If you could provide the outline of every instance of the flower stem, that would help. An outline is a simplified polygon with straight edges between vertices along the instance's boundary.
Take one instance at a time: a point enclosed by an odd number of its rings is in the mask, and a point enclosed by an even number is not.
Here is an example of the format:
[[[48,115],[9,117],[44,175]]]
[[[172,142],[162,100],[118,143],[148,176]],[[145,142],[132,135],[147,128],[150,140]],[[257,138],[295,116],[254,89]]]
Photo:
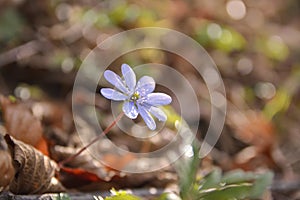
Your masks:
[[[58,164],[59,168],[63,167],[66,163],[68,163],[73,160],[83,152],[89,147],[97,141],[108,133],[116,124],[123,116],[124,114],[124,112],[121,112],[111,124],[99,135],[95,137],[92,141],[85,146],[81,148],[78,152],[69,157],[64,160],[60,161]]]

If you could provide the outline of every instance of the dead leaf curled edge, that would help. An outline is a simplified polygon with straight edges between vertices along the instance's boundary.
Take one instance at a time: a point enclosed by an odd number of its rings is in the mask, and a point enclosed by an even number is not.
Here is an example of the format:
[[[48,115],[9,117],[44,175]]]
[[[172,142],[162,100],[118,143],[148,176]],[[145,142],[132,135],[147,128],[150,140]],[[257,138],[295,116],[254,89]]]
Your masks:
[[[17,194],[38,194],[54,192],[61,192],[66,190],[56,178],[55,174],[58,167],[56,163],[48,157],[44,155],[33,147],[15,139],[7,134],[5,136],[5,140],[10,150],[11,155],[13,160],[13,164],[16,171],[14,178],[10,184],[9,189],[12,193]]]

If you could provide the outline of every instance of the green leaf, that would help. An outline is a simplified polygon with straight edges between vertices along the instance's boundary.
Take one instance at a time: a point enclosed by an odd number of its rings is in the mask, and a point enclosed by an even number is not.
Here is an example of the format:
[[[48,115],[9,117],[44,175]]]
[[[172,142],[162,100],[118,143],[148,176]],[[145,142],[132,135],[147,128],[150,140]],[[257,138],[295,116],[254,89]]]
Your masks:
[[[114,7],[110,12],[108,16],[112,23],[116,24],[120,24],[121,23],[125,20],[126,16],[126,12],[127,8],[128,5],[125,3],[121,3],[123,4],[119,4]]]
[[[105,200],[122,200],[126,199],[127,200],[139,200],[141,199],[137,197],[129,194],[122,194],[118,195],[110,197],[106,197]]]
[[[222,51],[227,52],[238,51],[244,49],[246,42],[245,38],[238,32],[232,28],[231,27],[223,26],[213,23],[207,23],[197,28],[196,33],[195,39],[202,45],[206,47],[209,46],[216,48]]]
[[[119,191],[115,191],[117,190],[113,189],[112,188],[111,193],[114,195],[110,197],[106,197],[105,200],[125,200],[123,199],[130,200],[140,200],[140,198],[136,196],[129,194],[125,191],[121,190]]]
[[[276,114],[283,112],[285,112],[288,108],[290,104],[291,100],[291,96],[287,90],[282,88],[278,90],[274,98],[266,104],[263,110],[263,114],[264,113],[268,119],[272,119]]]
[[[8,97],[11,103],[16,103],[17,102],[17,98],[15,96],[11,95],[8,96]]]
[[[250,196],[249,197],[253,198],[257,198],[261,197],[267,187],[271,185],[274,175],[272,172],[265,172],[267,173],[257,175],[256,180],[253,187],[252,188],[250,192]]]
[[[203,200],[212,200],[216,199],[220,200],[243,199],[247,198],[254,199],[261,197],[267,187],[271,184],[273,176],[273,172],[266,172],[263,174],[258,174],[251,172],[245,172],[241,170],[237,170],[231,171],[227,173],[221,178],[221,170],[215,170],[201,180],[201,182],[197,200],[198,199]]]
[[[182,200],[179,196],[173,193],[165,193],[161,195],[157,200]]]
[[[176,164],[176,168],[179,178],[180,193],[180,197],[185,200],[229,200],[256,199],[262,196],[264,192],[271,183],[272,182],[273,174],[272,172],[266,172],[263,174],[259,174],[251,172],[245,172],[241,170],[235,170],[228,172],[222,176],[222,172],[220,168],[217,168],[201,179],[197,179],[197,172],[199,165],[200,161],[199,154],[199,144],[194,141],[192,146],[193,154],[192,158],[182,157]],[[188,126],[184,120],[179,121],[175,122],[175,128],[178,130],[190,131]],[[165,200],[167,196],[162,196],[159,200]]]
[[[201,190],[206,189],[217,187],[219,187],[221,182],[221,177],[222,173],[220,169],[218,168],[214,170],[209,174],[205,177],[204,178],[201,182],[203,183],[199,185]]]
[[[286,59],[289,54],[289,49],[282,39],[278,36],[271,36],[268,38],[259,38],[257,41],[257,45],[258,49],[268,57],[275,60],[280,61],[282,61]]]
[[[225,52],[230,52],[238,50],[242,50],[246,44],[246,41],[242,35],[236,31],[232,29],[228,28],[223,28],[221,36],[216,40],[214,41],[213,45],[217,48]]]
[[[178,175],[180,180],[179,184],[180,190],[180,195],[182,199],[189,200],[193,200],[196,195],[197,195],[198,189],[198,184],[197,186],[196,182],[197,169],[198,171],[200,161],[199,156],[199,146],[195,141],[192,146],[193,154],[194,155],[190,158],[183,158],[176,163],[176,167]]]
[[[245,172],[241,170],[234,170],[229,172],[224,175],[221,181],[227,184],[232,184],[244,182],[251,181],[255,180],[256,176],[254,173],[250,172]]]
[[[242,199],[246,198],[251,190],[251,184],[249,183],[243,183],[239,184],[234,184],[221,187],[217,188],[212,188],[200,191],[198,199],[201,200],[231,200]]]

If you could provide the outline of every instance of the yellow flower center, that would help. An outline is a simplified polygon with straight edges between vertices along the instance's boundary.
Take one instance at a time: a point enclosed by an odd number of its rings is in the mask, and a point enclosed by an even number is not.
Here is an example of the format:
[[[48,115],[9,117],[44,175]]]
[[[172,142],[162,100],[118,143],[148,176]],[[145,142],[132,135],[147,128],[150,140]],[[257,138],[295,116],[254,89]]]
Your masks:
[[[133,101],[135,101],[139,99],[140,97],[139,93],[137,92],[135,92],[131,97],[130,99]]]

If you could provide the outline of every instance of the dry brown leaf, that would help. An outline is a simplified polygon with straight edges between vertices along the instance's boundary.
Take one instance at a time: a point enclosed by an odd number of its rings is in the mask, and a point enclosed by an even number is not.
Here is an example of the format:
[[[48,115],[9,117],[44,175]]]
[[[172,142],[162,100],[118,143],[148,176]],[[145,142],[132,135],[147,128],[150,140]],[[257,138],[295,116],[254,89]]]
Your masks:
[[[108,181],[112,178],[110,177],[117,174],[115,173],[108,173],[107,169],[97,160],[87,151],[83,151],[80,155],[76,157],[71,161],[66,164],[66,165],[71,167],[74,168],[79,168],[85,170],[98,176],[100,179]],[[66,159],[76,153],[80,150],[79,148],[65,147],[56,145],[53,150],[52,155],[55,159],[60,161]]]
[[[102,182],[102,183],[106,182],[95,174],[80,168],[73,168],[65,167],[61,167],[60,172],[60,177],[59,175],[60,180],[64,185],[65,187],[70,188],[78,188],[94,182]]]
[[[121,157],[119,155],[109,154],[105,154],[102,159],[103,159],[103,162],[106,163],[107,166],[113,166],[117,167],[117,170],[121,170],[125,168],[130,162],[137,159],[134,155],[130,153],[127,153]],[[113,169],[112,167],[111,169]]]
[[[15,174],[15,172],[14,168],[12,164],[12,161],[10,153],[8,151],[7,146],[3,139],[3,137],[4,136],[0,135],[0,174],[2,175],[0,178],[0,191],[1,191],[7,187],[9,185],[13,178]]]
[[[34,116],[42,120],[43,124],[52,126],[53,127],[58,128],[64,131],[65,132],[70,132],[73,126],[72,116],[70,110],[64,102],[57,102],[43,101],[41,102],[36,102],[29,104],[30,109],[31,109]]]
[[[275,135],[275,130],[271,121],[266,118],[262,113],[258,112],[250,111],[244,112],[246,113],[234,112],[229,114],[230,123],[231,127],[235,130],[236,137],[240,139],[242,141],[248,144],[251,144],[258,147],[263,149],[268,148],[273,145],[276,140]]]
[[[16,173],[14,178],[10,184],[9,188],[12,193],[19,194],[38,194],[52,192],[60,192],[65,190],[64,188],[56,178],[55,175],[58,168],[57,164],[52,160],[48,157],[44,155],[31,146],[13,138],[7,134],[5,137],[6,142],[10,150],[13,161],[14,166]]]
[[[250,146],[245,148],[235,155],[234,160],[234,168],[241,168],[245,170],[252,170],[258,167],[264,167],[275,168],[276,164],[273,158],[272,154],[273,148],[276,142],[276,136],[274,127],[271,121],[264,116],[261,112],[249,110],[242,113],[238,112],[233,112],[229,114],[230,123],[229,123],[235,132],[235,136],[242,141]]]
[[[47,150],[46,143],[43,137],[43,129],[40,120],[35,117],[30,110],[25,104],[19,103],[13,103],[9,101],[6,97],[0,95],[0,101],[3,112],[3,118],[5,123],[5,127],[8,133],[15,138],[40,149],[47,155],[48,154]]]
[[[10,154],[6,151],[4,150],[0,150],[0,173],[2,176],[0,178],[0,188],[4,187],[4,188],[8,186],[13,178],[14,174],[14,169],[12,165],[11,158]],[[0,190],[1,192],[1,188]]]
[[[88,151],[84,151],[78,156],[61,167],[59,180],[68,188],[79,188],[83,186],[88,185],[94,182],[97,182],[103,184],[107,184],[112,178],[116,176],[120,176],[119,172],[107,168],[100,162],[93,157]],[[61,161],[66,159],[78,152],[79,148],[68,147],[60,146],[56,145],[51,153],[52,157],[56,160]]]

